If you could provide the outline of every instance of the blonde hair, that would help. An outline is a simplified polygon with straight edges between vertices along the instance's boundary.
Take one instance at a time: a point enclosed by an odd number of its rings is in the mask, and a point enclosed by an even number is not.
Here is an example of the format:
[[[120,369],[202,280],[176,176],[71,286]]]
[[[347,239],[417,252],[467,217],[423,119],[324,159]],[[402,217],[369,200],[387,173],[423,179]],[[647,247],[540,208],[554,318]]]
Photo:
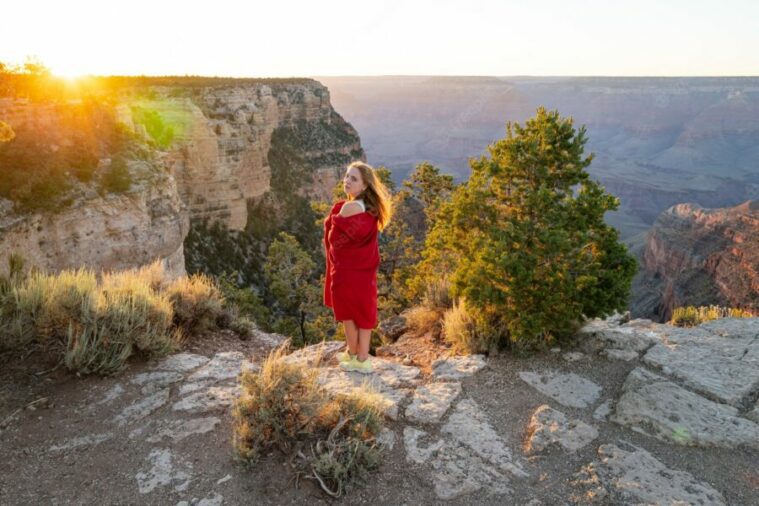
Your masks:
[[[368,164],[361,161],[354,161],[345,169],[355,168],[360,171],[363,181],[367,184],[367,188],[360,194],[356,198],[363,198],[367,211],[374,215],[378,218],[378,230],[383,230],[389,222],[392,215],[392,198],[390,193],[380,179],[376,176],[375,169]]]

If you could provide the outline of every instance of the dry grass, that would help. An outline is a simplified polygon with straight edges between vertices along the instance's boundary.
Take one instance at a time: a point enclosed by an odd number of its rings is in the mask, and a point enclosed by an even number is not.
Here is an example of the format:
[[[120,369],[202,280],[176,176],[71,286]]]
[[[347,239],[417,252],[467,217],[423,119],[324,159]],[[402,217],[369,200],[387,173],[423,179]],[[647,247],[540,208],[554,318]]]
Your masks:
[[[460,299],[454,303],[452,308],[445,312],[443,319],[443,337],[446,342],[450,343],[457,352],[470,354],[475,353],[481,353],[489,351],[490,345],[490,340],[480,329],[475,318],[464,299]]]
[[[18,266],[0,284],[0,349],[20,350],[37,345],[61,354],[66,368],[81,373],[111,374],[123,368],[128,357],[136,353],[152,357],[162,356],[178,347],[184,336],[214,326],[219,315],[223,313],[224,300],[215,284],[205,276],[184,277],[171,281],[167,276],[159,260],[142,268],[102,274],[100,281],[92,270],[80,269],[51,274],[35,271],[22,275]],[[240,322],[239,329],[250,331],[250,325]]]
[[[366,472],[377,467],[380,453],[375,444],[375,438],[381,428],[381,412],[378,395],[367,389],[350,395],[331,396],[318,384],[318,369],[285,361],[286,344],[272,352],[263,364],[260,372],[247,371],[241,378],[243,393],[236,401],[233,410],[235,425],[233,440],[235,453],[241,460],[253,464],[269,449],[276,448],[289,456],[289,461],[298,474],[304,474],[317,481],[325,493],[337,498],[365,477]]]
[[[670,324],[682,327],[688,327],[695,326],[708,321],[726,317],[747,318],[756,316],[749,311],[735,308],[723,307],[715,305],[697,307],[691,306],[674,308]]]

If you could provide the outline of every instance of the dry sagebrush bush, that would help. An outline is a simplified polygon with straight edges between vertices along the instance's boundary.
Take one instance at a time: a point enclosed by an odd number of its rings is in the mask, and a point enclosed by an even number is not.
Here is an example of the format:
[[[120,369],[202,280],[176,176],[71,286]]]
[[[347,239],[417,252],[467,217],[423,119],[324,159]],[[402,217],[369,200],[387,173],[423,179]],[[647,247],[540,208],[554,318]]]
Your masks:
[[[174,309],[174,323],[190,335],[195,334],[215,327],[217,319],[224,312],[224,296],[211,278],[202,274],[195,274],[189,277],[182,277],[175,280],[167,287],[166,294]]]
[[[475,317],[468,306],[464,298],[455,301],[452,308],[445,312],[443,319],[443,328],[442,332],[444,340],[452,345],[457,352],[470,354],[486,352],[490,350],[491,341],[481,325],[479,325]]]
[[[334,497],[342,496],[349,488],[363,479],[367,471],[378,467],[379,451],[374,443],[381,428],[381,399],[377,394],[366,389],[348,395],[330,396],[318,382],[318,369],[288,362],[285,358],[286,344],[271,353],[258,372],[247,371],[241,377],[243,393],[235,402],[233,413],[235,424],[233,439],[234,450],[240,460],[253,464],[269,449],[274,447],[297,458],[296,465],[317,481],[325,492]]]

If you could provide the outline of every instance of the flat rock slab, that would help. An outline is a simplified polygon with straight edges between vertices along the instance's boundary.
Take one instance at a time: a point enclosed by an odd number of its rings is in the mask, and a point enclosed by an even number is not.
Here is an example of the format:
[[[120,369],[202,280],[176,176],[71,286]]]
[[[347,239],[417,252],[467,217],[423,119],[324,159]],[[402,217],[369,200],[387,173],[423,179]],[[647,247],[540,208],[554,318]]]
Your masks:
[[[665,373],[682,380],[684,384],[710,398],[738,407],[744,398],[759,388],[759,339],[744,337],[729,338],[718,336],[682,338],[675,343],[662,343],[654,346],[643,356],[643,362],[660,368]]]
[[[94,434],[71,438],[61,443],[49,447],[48,451],[54,452],[57,451],[65,451],[77,448],[88,447],[93,446],[110,439],[113,437],[113,433],[104,433],[102,434]]]
[[[190,353],[179,353],[168,357],[157,364],[156,368],[161,370],[181,372],[188,372],[197,368],[207,363],[210,359],[204,356]]]
[[[606,348],[611,348],[638,351],[642,351],[661,341],[665,335],[663,325],[654,323],[649,320],[634,320],[623,325],[619,325],[612,321],[594,319],[584,325],[577,333],[582,340],[583,348],[589,352],[599,351]]]
[[[175,441],[179,441],[192,435],[203,434],[212,431],[222,421],[216,417],[201,418],[186,420],[174,420],[166,424],[158,430],[153,432],[146,440],[152,443],[157,443],[165,439]]]
[[[311,367],[315,367],[327,362],[338,352],[346,348],[346,343],[342,341],[325,341],[318,344],[308,346],[295,351],[283,358],[286,362]]]
[[[411,403],[406,409],[405,413],[406,419],[414,422],[425,423],[438,423],[448,410],[451,404],[461,393],[461,384],[453,382],[438,382],[428,384],[415,390]]]
[[[411,389],[398,387],[394,382],[389,383],[381,376],[375,374],[365,375],[353,372],[347,372],[335,367],[327,367],[319,370],[318,381],[324,388],[333,394],[347,394],[360,393],[367,387],[376,394],[384,415],[392,420],[397,420],[399,415],[399,406],[411,393]]]
[[[489,494],[505,495],[511,493],[510,483],[513,477],[528,477],[527,473],[522,469],[522,465],[513,458],[511,450],[506,443],[489,424],[485,415],[472,400],[467,399],[461,401],[442,429],[443,438],[425,443],[431,437],[428,433],[409,426],[404,428],[404,443],[408,462],[429,465],[432,469],[432,479],[436,495],[441,499],[450,499],[481,490]]]
[[[628,376],[623,387],[623,394],[617,402],[610,420],[656,438],[680,444],[707,447],[714,446],[732,448],[741,445],[759,448],[759,425],[739,416],[737,408],[709,400],[676,384],[657,374],[640,367],[633,370]]]
[[[563,359],[569,362],[573,362],[581,360],[585,358],[586,356],[585,354],[581,352],[574,351],[572,352],[568,352],[563,355]]]
[[[112,420],[119,426],[124,426],[140,420],[146,417],[168,403],[170,392],[168,388],[165,388],[139,400],[123,409],[122,412]]]
[[[469,355],[467,356],[457,356],[438,359],[432,362],[432,377],[437,380],[459,380],[465,377],[471,376],[482,369],[487,365],[483,355]]]
[[[542,452],[552,447],[558,447],[573,452],[587,445],[599,435],[596,428],[579,420],[568,420],[565,414],[546,405],[541,405],[533,414],[527,429],[527,439],[524,449],[525,453],[529,454]]]
[[[203,413],[209,411],[228,407],[241,392],[241,386],[233,387],[212,387],[189,395],[176,402],[172,406],[172,410],[177,411],[187,411],[193,413]]]
[[[235,378],[240,372],[244,356],[241,352],[221,352],[214,355],[212,359],[202,367],[191,374],[187,379],[188,382],[209,382],[226,380]]]
[[[141,393],[147,395],[167,387],[172,384],[181,381],[184,377],[183,373],[172,371],[161,371],[157,372],[150,372],[138,374],[131,378],[130,383],[142,386]]]
[[[593,382],[573,373],[564,373],[549,370],[542,372],[521,371],[519,375],[521,379],[545,395],[568,407],[585,408],[594,403],[600,395],[602,388]]]
[[[603,350],[602,355],[606,356],[608,359],[613,360],[631,361],[636,359],[639,357],[639,353],[634,350],[623,350],[610,348]]]
[[[747,318],[740,318],[731,317],[727,318],[721,318],[703,323],[697,327],[719,336],[729,338],[755,338],[759,337],[759,317]]]
[[[707,483],[700,482],[687,472],[670,469],[645,450],[636,448],[631,451],[626,451],[612,444],[600,445],[598,452],[599,460],[584,467],[577,475],[576,485],[586,490],[584,494],[573,499],[579,504],[635,504],[658,505],[727,505],[724,497]]]
[[[186,490],[192,477],[190,471],[192,467],[190,463],[181,461],[167,449],[159,449],[152,450],[148,457],[148,468],[137,473],[135,477],[137,481],[139,492],[142,494],[148,494],[158,487],[170,486],[177,491],[181,491]]]

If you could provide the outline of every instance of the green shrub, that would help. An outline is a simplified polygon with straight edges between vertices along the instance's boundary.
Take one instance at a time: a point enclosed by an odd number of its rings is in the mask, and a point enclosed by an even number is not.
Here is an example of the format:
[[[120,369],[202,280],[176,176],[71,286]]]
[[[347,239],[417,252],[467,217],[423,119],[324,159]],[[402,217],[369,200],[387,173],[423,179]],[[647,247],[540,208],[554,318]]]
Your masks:
[[[434,224],[428,234],[416,276],[408,284],[415,290],[444,275],[450,278],[452,297],[466,297],[467,304],[493,336],[502,335],[503,345],[522,350],[544,347],[556,339],[572,337],[583,319],[606,315],[627,306],[631,282],[638,263],[618,240],[618,232],[603,221],[604,213],[619,207],[619,199],[611,195],[585,171],[593,157],[584,155],[585,127],[575,130],[572,118],[561,118],[557,111],[547,111],[542,107],[523,125],[508,123],[506,137],[489,146],[490,157],[470,160],[471,173],[466,183],[457,187],[436,212]]]
[[[324,491],[335,498],[341,496],[354,485],[362,480],[368,471],[377,467],[379,462],[379,451],[376,446],[376,436],[381,429],[381,414],[379,396],[367,389],[353,395],[331,397],[318,382],[318,369],[288,362],[285,358],[286,344],[272,352],[262,365],[260,372],[246,371],[241,377],[243,393],[235,402],[233,409],[234,427],[233,443],[236,456],[243,461],[253,464],[269,449],[276,448],[287,454],[294,453],[297,458],[296,465],[316,479]],[[300,448],[311,448],[300,453]]]

